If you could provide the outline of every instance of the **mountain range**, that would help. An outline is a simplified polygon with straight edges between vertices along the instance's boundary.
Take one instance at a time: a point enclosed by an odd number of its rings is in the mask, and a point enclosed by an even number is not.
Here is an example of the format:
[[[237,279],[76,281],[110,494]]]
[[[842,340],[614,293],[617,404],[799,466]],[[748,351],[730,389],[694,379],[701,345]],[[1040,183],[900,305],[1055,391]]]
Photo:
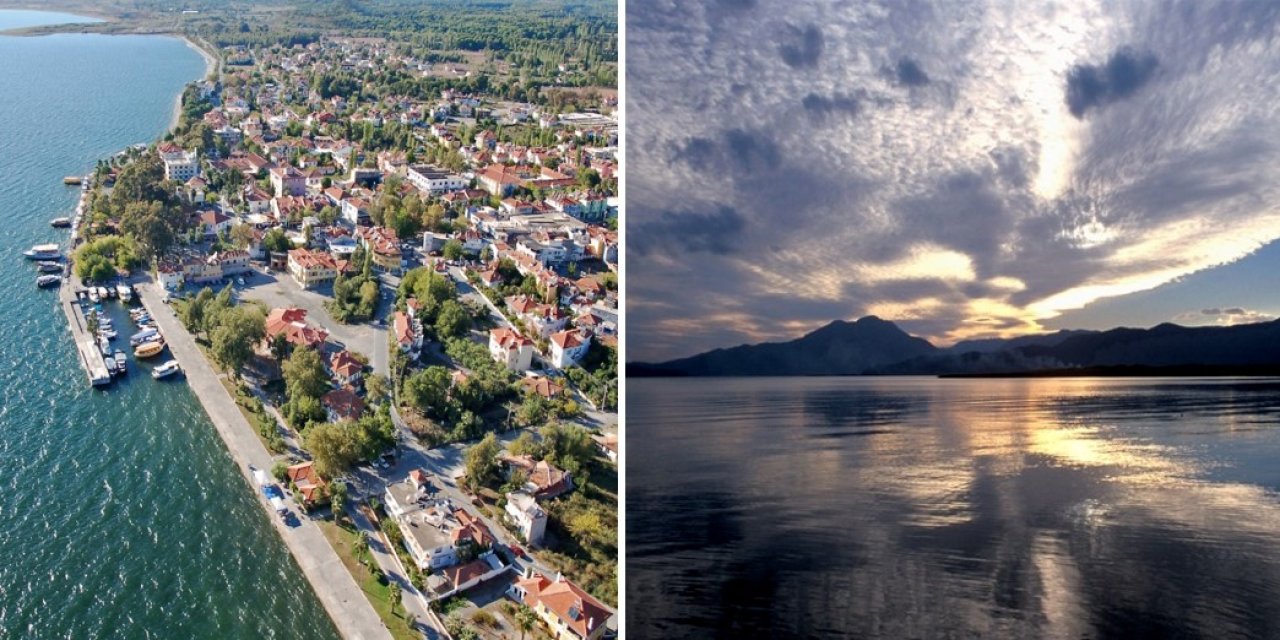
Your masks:
[[[891,322],[870,315],[854,322],[838,320],[795,340],[718,349],[690,357],[659,363],[628,363],[627,376],[809,376],[832,375],[1021,375],[1051,372],[1057,374],[1176,375],[1280,372],[1280,320],[1253,324],[1219,327],[1187,327],[1166,323],[1148,329],[1120,328],[1103,331],[1076,330],[1012,338],[964,341],[948,348],[938,348],[925,339],[909,335]]]

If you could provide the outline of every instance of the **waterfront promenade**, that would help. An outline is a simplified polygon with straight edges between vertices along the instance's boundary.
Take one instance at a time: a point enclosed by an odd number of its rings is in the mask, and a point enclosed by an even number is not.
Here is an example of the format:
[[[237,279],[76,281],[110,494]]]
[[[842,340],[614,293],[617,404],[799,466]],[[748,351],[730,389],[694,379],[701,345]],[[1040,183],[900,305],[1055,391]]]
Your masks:
[[[164,304],[158,285],[147,281],[134,287],[164,336],[170,351],[183,368],[188,383],[207,412],[246,482],[250,485],[273,525],[280,534],[343,637],[349,640],[391,639],[391,635],[353,578],[316,524],[301,517],[297,526],[289,527],[275,513],[254,482],[248,465],[270,471],[274,461],[199,348],[168,305]]]

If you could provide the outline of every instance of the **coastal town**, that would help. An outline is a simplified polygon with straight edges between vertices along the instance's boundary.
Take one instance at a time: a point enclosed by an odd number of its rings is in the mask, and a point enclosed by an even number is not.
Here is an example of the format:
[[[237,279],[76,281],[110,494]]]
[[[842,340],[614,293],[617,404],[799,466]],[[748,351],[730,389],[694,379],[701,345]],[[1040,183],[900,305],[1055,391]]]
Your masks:
[[[110,345],[129,320],[135,369],[153,361],[152,377],[188,381],[344,637],[517,638],[602,638],[617,633],[618,178],[616,92],[606,88],[522,93],[500,79],[521,75],[512,62],[472,55],[421,56],[388,38],[327,36],[291,44],[202,46],[212,72],[183,92],[175,128],[156,144],[136,145],[100,162],[85,179],[68,254],[32,256],[44,264],[67,258],[61,297],[91,383],[106,386],[130,369],[123,350]],[[549,73],[572,78],[584,61],[566,57]]]

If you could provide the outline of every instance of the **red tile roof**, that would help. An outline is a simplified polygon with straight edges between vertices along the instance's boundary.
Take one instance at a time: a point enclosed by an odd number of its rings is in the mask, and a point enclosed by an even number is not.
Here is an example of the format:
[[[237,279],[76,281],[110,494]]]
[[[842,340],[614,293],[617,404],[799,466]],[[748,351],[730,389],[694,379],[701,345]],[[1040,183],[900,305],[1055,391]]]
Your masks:
[[[516,585],[526,593],[525,604],[536,609],[540,604],[549,610],[567,626],[581,637],[589,637],[601,626],[605,624],[610,615],[604,605],[571,582],[562,578],[554,581],[541,574],[537,574],[532,577],[517,581]]]

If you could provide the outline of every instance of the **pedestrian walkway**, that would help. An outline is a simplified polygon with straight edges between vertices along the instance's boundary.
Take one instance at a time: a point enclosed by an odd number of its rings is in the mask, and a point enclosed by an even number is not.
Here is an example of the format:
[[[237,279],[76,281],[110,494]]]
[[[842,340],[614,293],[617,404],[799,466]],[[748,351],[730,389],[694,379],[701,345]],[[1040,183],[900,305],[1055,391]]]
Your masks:
[[[184,371],[188,383],[206,410],[245,480],[254,487],[249,465],[270,470],[274,461],[197,345],[169,307],[162,302],[162,294],[153,282],[136,286],[142,302],[156,322],[172,354]],[[296,560],[343,637],[349,640],[392,639],[391,635],[353,578],[316,524],[302,517],[298,526],[290,527],[279,518],[255,486],[254,492]]]

